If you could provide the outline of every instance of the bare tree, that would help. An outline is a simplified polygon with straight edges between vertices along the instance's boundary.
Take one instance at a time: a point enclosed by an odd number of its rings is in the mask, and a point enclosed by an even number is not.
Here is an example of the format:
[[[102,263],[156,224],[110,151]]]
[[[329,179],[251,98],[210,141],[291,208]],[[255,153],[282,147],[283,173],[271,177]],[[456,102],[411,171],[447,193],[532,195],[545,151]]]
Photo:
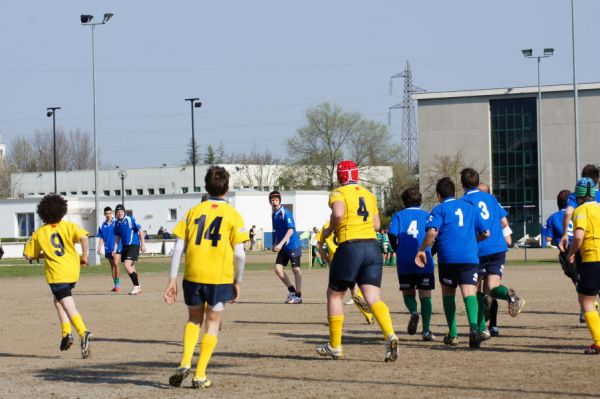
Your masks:
[[[268,149],[261,151],[254,147],[249,153],[233,155],[230,159],[233,163],[240,164],[239,172],[243,186],[258,187],[258,190],[263,190],[278,185],[278,179],[282,172],[283,168],[280,159],[276,158]]]
[[[69,151],[68,162],[68,169],[81,170],[92,169],[94,168],[93,145],[89,134],[84,133],[79,128],[77,130],[70,132],[68,138],[68,147]]]
[[[27,137],[16,137],[11,142],[7,156],[7,163],[15,172],[31,172],[36,170],[36,164],[33,145]]]

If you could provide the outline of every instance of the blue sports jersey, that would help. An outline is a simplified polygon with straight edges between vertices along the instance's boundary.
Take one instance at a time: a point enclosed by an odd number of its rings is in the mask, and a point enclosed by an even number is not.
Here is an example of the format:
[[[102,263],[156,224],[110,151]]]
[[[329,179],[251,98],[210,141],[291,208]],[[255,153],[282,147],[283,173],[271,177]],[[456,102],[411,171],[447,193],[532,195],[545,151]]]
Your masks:
[[[288,250],[293,250],[302,247],[301,241],[296,231],[295,224],[292,213],[287,209],[282,206],[277,210],[272,213],[273,242],[276,246],[284,237],[289,229],[294,229],[294,231],[287,243],[282,246],[282,249]]]
[[[114,230],[116,222],[116,219],[112,219],[112,221],[108,224],[105,220],[99,228],[96,237],[101,238],[104,242],[105,254],[111,254],[114,248],[115,239]],[[120,252],[122,248],[121,242],[119,242],[117,251]]]
[[[138,234],[141,229],[141,227],[137,222],[134,217],[130,216],[126,216],[121,220],[116,220],[114,231],[115,236],[119,236],[121,238],[121,242],[122,246],[131,245],[140,245],[139,234]]]
[[[575,193],[573,191],[568,197],[567,206],[569,206],[573,208],[577,208],[578,206],[576,199]],[[600,203],[600,191],[597,191],[596,194],[596,202]]]
[[[398,243],[396,251],[397,257],[397,270],[399,275],[416,273],[429,274],[434,272],[434,263],[430,248],[426,249],[427,262],[424,268],[418,267],[414,261],[419,248],[425,237],[425,227],[429,213],[418,207],[411,207],[395,213],[392,218],[388,233],[395,235],[398,239]]]
[[[479,214],[490,233],[490,237],[478,243],[479,249],[478,253],[479,257],[508,251],[508,248],[503,233],[503,229],[501,225],[501,219],[509,214],[500,205],[494,196],[486,192],[483,192],[477,189],[473,189],[466,192],[462,199],[479,209]]]
[[[437,229],[438,233],[436,238],[438,251],[437,254],[439,263],[444,264],[462,263],[475,264],[479,264],[478,249],[476,234],[484,232],[488,230],[479,215],[479,210],[469,203],[461,199],[457,201],[455,198],[449,197],[432,209],[426,224],[426,229],[433,228]]]
[[[550,237],[553,245],[557,246],[560,240],[563,235],[563,220],[566,208],[556,212],[549,217],[546,222],[544,229],[546,237]],[[572,221],[569,221],[568,230],[567,232],[569,241],[569,245],[571,244],[573,235],[573,225]]]

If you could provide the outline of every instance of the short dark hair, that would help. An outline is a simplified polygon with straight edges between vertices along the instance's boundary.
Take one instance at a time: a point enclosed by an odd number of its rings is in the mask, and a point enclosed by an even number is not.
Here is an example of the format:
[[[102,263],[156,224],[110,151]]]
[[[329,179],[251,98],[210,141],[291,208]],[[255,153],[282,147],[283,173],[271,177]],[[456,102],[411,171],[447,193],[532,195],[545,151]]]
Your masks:
[[[223,196],[228,192],[229,188],[229,174],[226,169],[220,166],[211,166],[208,170],[205,177],[205,187],[209,195],[214,197]]]
[[[570,191],[565,189],[560,191],[557,196],[557,205],[559,210],[561,210],[567,207],[568,202],[568,198],[571,193]]]
[[[409,207],[420,206],[422,202],[422,196],[418,189],[412,187],[403,191],[401,195],[402,202],[403,202],[405,207]]]
[[[440,195],[440,197],[444,199],[446,198],[455,196],[455,185],[452,180],[448,177],[444,177],[439,179],[436,185],[436,193]]]
[[[461,178],[461,183],[463,187],[471,189],[472,188],[476,188],[479,184],[479,175],[477,171],[471,168],[465,168],[460,172]]]
[[[60,222],[66,214],[68,209],[67,202],[62,196],[55,194],[48,194],[42,198],[37,207],[37,213],[42,220],[46,224],[54,224]]]
[[[581,177],[586,177],[590,178],[595,182],[593,183],[598,184],[598,181],[600,177],[600,172],[597,166],[592,164],[587,164],[589,165],[584,166],[582,170]]]
[[[112,208],[110,206],[106,206],[103,211],[105,214],[107,211],[111,211],[112,213]]]

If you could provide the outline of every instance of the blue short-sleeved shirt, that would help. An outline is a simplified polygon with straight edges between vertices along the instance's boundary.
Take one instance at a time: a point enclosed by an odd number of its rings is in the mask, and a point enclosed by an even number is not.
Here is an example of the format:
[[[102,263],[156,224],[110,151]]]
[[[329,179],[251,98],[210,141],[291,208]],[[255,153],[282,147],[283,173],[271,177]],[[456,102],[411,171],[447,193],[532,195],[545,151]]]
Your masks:
[[[479,264],[478,249],[478,245],[476,237],[477,233],[485,232],[487,228],[479,215],[479,210],[469,203],[461,199],[457,200],[454,198],[450,197],[445,199],[442,203],[433,208],[428,218],[426,229],[433,228],[437,229],[438,233],[436,238],[438,251],[437,254],[439,264],[445,264],[460,263]]]
[[[426,235],[425,227],[429,213],[418,207],[411,207],[395,213],[392,218],[388,233],[395,235],[398,239],[398,245],[396,250],[397,258],[397,268],[398,274],[412,274],[416,273],[423,274],[430,274],[434,272],[434,263],[430,248],[426,249],[427,262],[424,268],[418,267],[414,262],[416,254]]]
[[[503,252],[507,252],[508,248],[503,233],[501,223],[501,219],[509,214],[503,209],[494,196],[486,192],[483,192],[477,189],[473,189],[467,191],[462,199],[467,202],[471,203],[475,207],[479,209],[479,214],[490,233],[490,237],[484,240],[479,242],[479,257]]]
[[[576,199],[575,193],[573,192],[568,196],[567,205],[573,208],[577,208],[578,206]],[[597,191],[596,194],[596,202],[600,203],[600,191]]]
[[[289,229],[294,229],[293,233],[286,244],[282,246],[282,249],[290,251],[301,247],[302,245],[298,233],[297,235],[294,219],[292,213],[285,207],[281,206],[280,208],[272,213],[273,241],[274,245],[278,244],[284,237]]]
[[[116,219],[112,219],[110,223],[104,221],[98,230],[96,237],[101,238],[104,242],[105,253],[108,254],[113,252],[115,240],[114,232],[114,228],[116,223]],[[121,242],[119,241],[118,250],[120,252],[122,248]]]
[[[565,214],[566,208],[558,211],[551,215],[547,220],[544,229],[546,237],[550,237],[553,245],[557,246],[563,234],[563,219]],[[573,222],[569,220],[568,231],[569,246],[571,244],[573,235]]]
[[[125,216],[122,220],[116,219],[114,230],[114,235],[120,237],[122,246],[133,245],[140,245],[139,234],[138,234],[141,229],[141,225],[139,225],[134,217],[130,216]]]

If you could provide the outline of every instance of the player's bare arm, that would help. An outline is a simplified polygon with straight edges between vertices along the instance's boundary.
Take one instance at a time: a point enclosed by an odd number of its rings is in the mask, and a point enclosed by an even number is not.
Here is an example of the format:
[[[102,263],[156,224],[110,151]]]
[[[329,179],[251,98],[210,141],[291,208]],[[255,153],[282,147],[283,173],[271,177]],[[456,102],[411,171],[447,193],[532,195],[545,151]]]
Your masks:
[[[373,226],[375,231],[379,231],[379,230],[381,226],[380,217],[379,219],[379,214],[375,214],[373,218]]]
[[[572,243],[567,256],[568,261],[572,264],[575,263],[575,255],[579,250],[583,241],[584,237],[584,230],[580,228],[579,228],[574,231],[573,236]]]
[[[565,208],[565,213],[563,217],[563,235],[561,238],[558,246],[561,252],[565,252],[567,251],[568,243],[568,228],[574,209],[572,206],[567,206],[566,210]]]
[[[88,236],[84,235],[85,236],[81,237],[80,242],[82,250],[82,254],[80,257],[80,264],[83,265],[87,265],[88,263],[89,240]]]
[[[503,235],[506,243],[508,247],[512,247],[512,239],[511,237],[512,231],[509,225],[508,221],[506,217],[503,217],[500,222],[503,229]]]
[[[283,246],[284,245],[288,242],[294,232],[294,229],[290,228],[291,229],[288,229],[284,237],[279,242],[278,244],[273,247],[273,252],[279,252]]]
[[[177,237],[173,251],[171,259],[170,270],[169,278],[167,287],[164,293],[163,298],[166,303],[170,305],[176,301],[177,295],[177,277],[180,265],[181,257],[185,250],[185,241]]]
[[[115,236],[115,241],[112,253],[113,258],[116,254],[117,254],[118,246],[120,242],[120,236],[116,235]]]
[[[415,263],[419,268],[424,268],[427,263],[426,249],[432,246],[437,235],[437,229],[431,228],[427,230],[427,233],[415,257]]]
[[[140,249],[142,254],[144,254],[146,253],[146,249],[145,238],[146,232],[143,230],[139,230],[138,235],[139,233],[140,245]]]
[[[477,241],[482,241],[490,237],[490,232],[491,231],[487,230],[486,231],[478,233],[477,236]]]
[[[104,240],[101,238],[99,238],[97,251],[96,251],[98,255],[102,255],[103,253],[104,244]]]

